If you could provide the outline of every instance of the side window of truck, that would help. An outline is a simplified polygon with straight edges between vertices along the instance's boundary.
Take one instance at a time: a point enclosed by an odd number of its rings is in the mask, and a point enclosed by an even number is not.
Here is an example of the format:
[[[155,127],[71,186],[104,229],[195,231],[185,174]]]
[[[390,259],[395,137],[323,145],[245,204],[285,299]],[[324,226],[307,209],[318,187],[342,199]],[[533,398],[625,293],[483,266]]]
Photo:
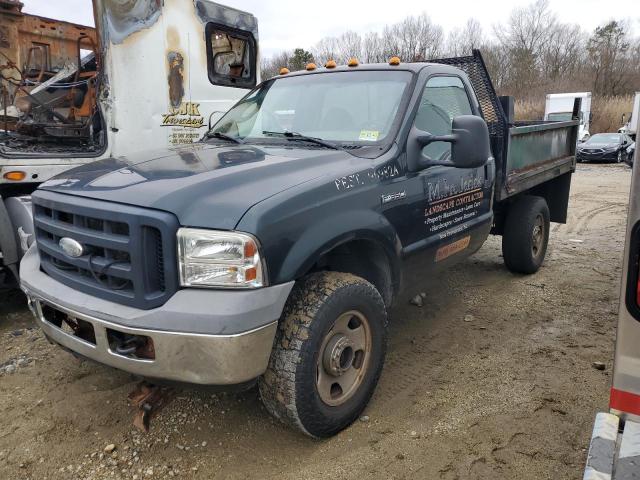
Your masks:
[[[463,83],[459,77],[451,76],[436,76],[428,80],[423,93],[415,120],[415,127],[435,135],[443,135],[450,134],[453,118],[460,115],[471,115],[473,111]],[[451,145],[445,142],[435,142],[423,147],[423,155],[435,160],[445,160],[450,157]]]
[[[207,43],[207,55],[209,79],[212,84],[244,88],[253,88],[256,84],[256,44],[252,34],[248,32],[210,23],[206,27]]]

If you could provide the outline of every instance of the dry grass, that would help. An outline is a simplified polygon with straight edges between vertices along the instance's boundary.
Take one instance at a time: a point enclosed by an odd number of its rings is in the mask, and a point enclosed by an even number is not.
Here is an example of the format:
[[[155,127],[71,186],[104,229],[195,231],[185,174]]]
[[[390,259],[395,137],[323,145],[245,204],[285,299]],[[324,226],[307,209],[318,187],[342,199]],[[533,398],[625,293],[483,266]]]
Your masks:
[[[590,128],[590,134],[605,132],[614,132],[622,126],[622,116],[624,113],[627,120],[633,104],[633,95],[623,95],[612,97],[593,97],[592,104],[592,120]],[[542,119],[544,115],[545,98],[533,100],[527,99],[515,102],[515,112],[516,120],[531,120]]]
[[[515,105],[515,116],[516,120],[541,120],[544,116],[545,102],[544,98],[540,100],[516,100]]]
[[[632,109],[633,99],[633,95],[624,95],[626,96],[606,97],[594,97],[592,104],[592,108],[593,116],[590,133],[610,132],[614,132],[622,126],[622,115],[624,114],[627,120]]]

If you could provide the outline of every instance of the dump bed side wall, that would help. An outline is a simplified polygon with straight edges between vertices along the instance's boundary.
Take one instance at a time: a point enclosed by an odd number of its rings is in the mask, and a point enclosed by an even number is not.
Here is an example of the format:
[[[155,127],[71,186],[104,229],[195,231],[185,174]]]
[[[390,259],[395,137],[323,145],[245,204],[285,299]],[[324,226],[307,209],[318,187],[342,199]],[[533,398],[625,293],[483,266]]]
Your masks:
[[[502,175],[497,179],[496,190],[496,200],[500,201],[528,190],[540,184],[575,170],[575,154],[579,125],[579,121],[559,122],[544,122],[520,122],[509,128]]]
[[[496,190],[495,198],[498,202],[538,186],[543,183],[573,171],[575,167],[575,152],[579,125],[579,121],[559,122],[548,122],[542,121],[510,123],[497,96],[481,54],[477,49],[470,56],[431,60],[435,63],[441,63],[457,67],[467,74],[479,103],[482,115],[488,126],[491,139],[491,145],[496,167]]]

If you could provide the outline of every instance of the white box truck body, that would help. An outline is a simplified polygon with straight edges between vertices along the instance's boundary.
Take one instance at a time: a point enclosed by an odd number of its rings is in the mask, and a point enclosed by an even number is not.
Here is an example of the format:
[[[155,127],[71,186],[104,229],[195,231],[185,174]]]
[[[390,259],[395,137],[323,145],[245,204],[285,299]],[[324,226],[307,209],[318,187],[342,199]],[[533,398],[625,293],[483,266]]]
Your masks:
[[[640,92],[636,92],[634,98],[632,111],[629,117],[627,122],[617,131],[628,135],[635,139],[636,134],[638,127],[638,118],[640,115]]]
[[[575,92],[571,93],[548,94],[546,97],[544,120],[549,121],[560,121],[571,120],[574,102],[576,98],[582,98],[582,103],[580,117],[580,125],[578,141],[585,141],[590,135],[589,130],[591,118],[591,92]]]
[[[251,14],[206,0],[93,0],[96,27],[99,33],[97,45],[84,36],[77,39],[77,59],[59,72],[42,72],[43,81],[49,73],[51,78],[35,85],[27,79],[14,86],[18,89],[12,111],[20,112],[17,124],[13,130],[3,127],[8,122],[0,121],[0,285],[13,283],[20,259],[33,240],[30,195],[41,183],[71,168],[111,157],[127,156],[139,151],[170,146],[176,147],[198,141],[215,121],[260,81],[257,18]],[[81,57],[83,50],[91,48],[90,62]]]

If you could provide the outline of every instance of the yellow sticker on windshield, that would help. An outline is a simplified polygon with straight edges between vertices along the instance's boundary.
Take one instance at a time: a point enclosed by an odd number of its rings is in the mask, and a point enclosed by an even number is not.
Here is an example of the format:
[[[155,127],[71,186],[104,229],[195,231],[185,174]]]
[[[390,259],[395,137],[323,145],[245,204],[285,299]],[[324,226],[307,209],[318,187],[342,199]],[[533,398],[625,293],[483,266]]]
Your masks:
[[[377,141],[377,140],[379,136],[379,131],[367,130],[361,130],[359,137],[359,140],[364,141]]]

